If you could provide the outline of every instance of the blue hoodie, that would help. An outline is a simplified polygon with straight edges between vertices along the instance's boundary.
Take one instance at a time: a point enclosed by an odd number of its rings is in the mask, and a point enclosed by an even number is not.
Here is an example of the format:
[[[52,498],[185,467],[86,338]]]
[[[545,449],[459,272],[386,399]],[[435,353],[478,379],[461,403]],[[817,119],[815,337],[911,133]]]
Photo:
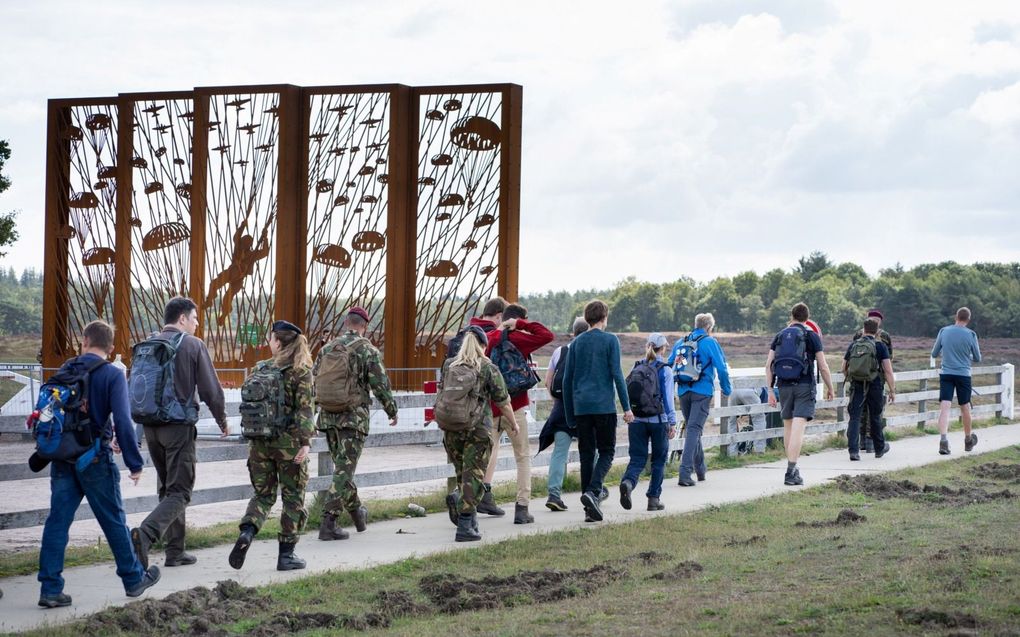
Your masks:
[[[677,383],[677,395],[682,396],[690,390],[701,395],[710,396],[714,395],[714,379],[717,374],[723,395],[729,396],[732,390],[726,360],[722,350],[715,337],[708,336],[706,331],[700,328],[695,330],[691,333],[690,338],[696,338],[702,335],[707,336],[698,343],[698,357],[702,363],[702,371],[699,380],[692,384],[682,383]],[[675,343],[666,364],[672,367],[679,349],[683,343],[682,339]]]

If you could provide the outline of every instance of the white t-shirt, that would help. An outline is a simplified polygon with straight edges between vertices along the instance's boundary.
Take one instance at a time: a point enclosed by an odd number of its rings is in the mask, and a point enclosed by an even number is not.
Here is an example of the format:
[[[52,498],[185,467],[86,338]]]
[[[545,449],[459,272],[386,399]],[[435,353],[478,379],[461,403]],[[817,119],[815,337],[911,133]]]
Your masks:
[[[554,372],[557,364],[560,358],[561,352],[564,346],[561,346],[556,348],[551,356],[548,368],[548,372]]]

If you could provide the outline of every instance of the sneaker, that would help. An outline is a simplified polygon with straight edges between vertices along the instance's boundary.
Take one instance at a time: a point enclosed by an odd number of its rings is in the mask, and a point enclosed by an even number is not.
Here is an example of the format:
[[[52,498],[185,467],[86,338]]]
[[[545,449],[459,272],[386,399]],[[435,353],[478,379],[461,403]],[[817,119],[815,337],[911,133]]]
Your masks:
[[[852,461],[859,461],[860,457],[859,453],[855,452],[851,452],[849,455],[849,459]]]
[[[882,450],[875,452],[875,458],[877,459],[882,457],[889,452],[890,448],[890,444],[886,441]]]
[[[38,601],[38,606],[45,608],[53,608],[70,606],[72,603],[72,599],[70,596],[62,593],[51,595],[41,595]]]
[[[153,566],[148,569],[139,583],[125,592],[128,597],[138,597],[146,590],[157,583],[160,579],[161,575],[159,568],[157,566]]]
[[[950,455],[951,452],[949,444],[948,440],[940,440],[939,447],[939,455]]]
[[[568,510],[568,506],[558,496],[550,495],[547,500],[545,506],[552,511],[556,512],[560,512]]]
[[[586,515],[592,519],[592,521],[603,521],[603,514],[600,508],[600,500],[593,493],[587,492],[581,496],[581,502],[585,510]]]
[[[704,473],[698,473],[696,474],[697,480],[698,482],[702,482],[706,480],[706,474]]]
[[[970,452],[978,442],[978,438],[975,432],[971,434],[971,435],[965,438],[965,451]]]
[[[632,507],[631,492],[633,488],[629,482],[625,480],[620,482],[620,502],[622,507],[626,510],[630,510]]]
[[[608,499],[610,495],[608,488],[605,486],[603,486],[600,492],[599,497],[599,502],[602,502]]]
[[[678,480],[678,485],[684,487],[692,487],[696,486],[696,482],[688,477],[681,476]]]
[[[587,513],[585,516],[585,520],[583,520],[587,523],[592,523],[596,521],[589,515]]]
[[[792,471],[788,471],[784,477],[784,484],[790,486],[794,486],[803,485],[803,480],[799,472],[799,469],[795,467]]]
[[[177,556],[173,557],[167,557],[164,561],[164,565],[167,567],[171,567],[191,565],[196,564],[197,559],[194,555],[184,552]]]

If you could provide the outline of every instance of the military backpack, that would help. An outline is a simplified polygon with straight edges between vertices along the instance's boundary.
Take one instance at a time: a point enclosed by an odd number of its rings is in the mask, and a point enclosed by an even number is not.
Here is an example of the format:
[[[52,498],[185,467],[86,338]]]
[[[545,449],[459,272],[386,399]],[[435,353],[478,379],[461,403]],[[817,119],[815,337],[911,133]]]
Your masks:
[[[872,338],[864,337],[854,342],[851,346],[847,366],[847,379],[856,382],[870,382],[878,376],[879,367],[876,341]]]
[[[287,368],[279,368],[266,361],[258,365],[246,379],[241,388],[241,402],[240,407],[242,437],[251,440],[271,440],[279,437],[286,430],[289,420],[287,409],[284,375]]]
[[[316,402],[324,411],[335,413],[349,411],[363,405],[365,396],[361,381],[361,372],[355,354],[359,349],[369,344],[368,338],[360,337],[347,344],[338,342],[331,348],[319,355],[314,381]]]
[[[487,402],[481,394],[481,378],[479,370],[470,365],[454,365],[447,363],[444,367],[441,386],[438,391],[434,408],[434,417],[440,429],[447,431],[464,431],[471,428],[482,419]]]

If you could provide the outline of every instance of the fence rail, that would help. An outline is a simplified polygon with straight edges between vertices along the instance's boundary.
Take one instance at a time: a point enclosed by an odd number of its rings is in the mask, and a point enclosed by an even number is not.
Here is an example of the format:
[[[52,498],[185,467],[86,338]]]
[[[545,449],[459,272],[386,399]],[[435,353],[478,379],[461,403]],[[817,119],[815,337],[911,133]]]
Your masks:
[[[1014,419],[1014,365],[977,367],[973,371],[975,378],[993,376],[995,381],[974,382],[975,395],[984,403],[972,406],[973,416],[993,416]],[[916,405],[916,411],[895,414],[891,409],[885,418],[886,427],[913,425],[920,427],[938,418],[940,411],[927,409],[927,401],[938,400],[938,391],[927,389],[927,382],[939,377],[936,369],[899,372],[895,375],[897,383],[918,382],[923,389],[897,394],[894,405]],[[782,438],[782,429],[739,432],[727,431],[731,417],[772,413],[779,410],[766,404],[731,406],[719,404],[710,411],[710,418],[720,419],[720,433],[702,436],[703,447],[727,446],[732,443]],[[383,471],[356,473],[355,480],[359,487],[381,486],[450,478],[455,474],[449,463]],[[371,433],[365,441],[368,447],[439,443],[443,434],[433,426],[426,429]],[[836,419],[815,421],[806,428],[807,435],[845,431],[848,423],[845,414],[848,398],[841,394],[833,400],[817,402],[818,410],[835,410]],[[245,484],[194,490],[191,502],[196,505],[247,499],[253,494],[251,486]],[[197,457],[199,462],[217,462],[245,459],[248,454],[247,444],[224,443],[199,447]],[[318,474],[309,480],[307,491],[322,491],[329,487],[333,467],[325,440],[320,437],[312,440],[312,453],[319,453]],[[0,530],[36,526],[44,523],[49,509],[35,509],[0,514]],[[40,474],[32,474],[25,463],[0,465],[0,482],[39,478]],[[765,384],[761,369],[733,370],[736,387],[756,387]],[[401,409],[430,407],[434,401],[434,395],[418,394],[403,394],[396,397]],[[124,499],[126,513],[136,513],[151,510],[159,500],[155,495]],[[530,391],[533,404],[552,400],[546,389],[538,388]],[[514,457],[505,455],[499,459],[497,469],[502,471],[514,468]],[[533,467],[548,466],[550,454],[547,450],[532,460]],[[76,515],[76,521],[94,517],[90,509],[81,506]],[[683,442],[679,437],[670,442],[670,452],[682,450]],[[627,456],[628,446],[623,444],[616,447],[616,458]],[[833,381],[843,394],[842,375],[833,373]],[[577,450],[571,452],[570,461],[577,462]],[[959,417],[959,408],[954,408],[950,414],[954,418]]]

